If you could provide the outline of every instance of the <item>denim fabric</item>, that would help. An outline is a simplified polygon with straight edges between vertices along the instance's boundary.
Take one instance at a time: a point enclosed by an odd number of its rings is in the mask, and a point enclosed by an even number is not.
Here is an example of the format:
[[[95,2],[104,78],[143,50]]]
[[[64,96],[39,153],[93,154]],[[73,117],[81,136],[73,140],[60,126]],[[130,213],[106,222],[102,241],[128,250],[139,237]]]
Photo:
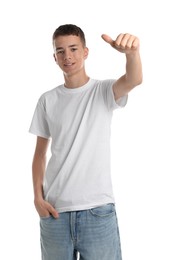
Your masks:
[[[109,204],[88,210],[60,213],[59,219],[55,219],[51,216],[47,218],[40,218],[41,242],[42,260],[74,260],[78,259],[78,251],[80,255],[80,260],[122,260],[121,252],[119,232],[115,207],[113,204]]]

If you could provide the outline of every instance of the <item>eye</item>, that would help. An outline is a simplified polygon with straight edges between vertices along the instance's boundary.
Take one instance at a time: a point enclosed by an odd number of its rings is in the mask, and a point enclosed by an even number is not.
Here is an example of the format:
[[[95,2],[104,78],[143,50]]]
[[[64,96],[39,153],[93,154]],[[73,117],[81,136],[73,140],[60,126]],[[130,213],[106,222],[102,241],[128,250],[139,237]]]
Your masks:
[[[74,52],[78,49],[76,48],[71,48],[71,51]]]
[[[57,50],[57,54],[64,54],[64,51],[62,50],[58,51]]]

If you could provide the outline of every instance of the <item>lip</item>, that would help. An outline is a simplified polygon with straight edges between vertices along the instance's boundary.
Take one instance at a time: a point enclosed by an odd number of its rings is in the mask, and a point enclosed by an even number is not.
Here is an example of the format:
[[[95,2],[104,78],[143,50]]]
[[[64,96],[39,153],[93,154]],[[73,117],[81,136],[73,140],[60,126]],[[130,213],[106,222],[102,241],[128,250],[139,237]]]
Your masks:
[[[66,67],[70,67],[74,65],[74,63],[65,63],[64,66]]]

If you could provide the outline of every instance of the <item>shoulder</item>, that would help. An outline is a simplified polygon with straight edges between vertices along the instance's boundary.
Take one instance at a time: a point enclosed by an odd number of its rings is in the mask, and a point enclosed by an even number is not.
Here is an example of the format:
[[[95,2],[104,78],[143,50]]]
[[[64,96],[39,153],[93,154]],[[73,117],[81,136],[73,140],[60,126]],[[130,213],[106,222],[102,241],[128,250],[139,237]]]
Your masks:
[[[91,79],[91,84],[99,87],[102,86],[103,87],[107,86],[106,87],[110,86],[114,86],[113,85],[116,81],[116,79]]]
[[[106,80],[102,80],[101,83],[102,85],[107,87],[112,86],[113,86],[113,85],[116,81],[116,79],[104,79]]]
[[[116,79],[106,79],[102,80],[95,80],[95,84],[97,88],[98,88],[101,93],[103,93],[103,95],[107,92],[111,92],[112,89],[114,84],[116,81]]]
[[[47,91],[40,95],[42,96],[39,97],[39,101],[37,102],[42,103],[50,102],[55,99],[56,99],[56,97],[60,91],[60,89],[62,85],[60,85],[58,86],[53,88]]]
[[[92,79],[92,83],[99,86],[105,87],[106,85],[106,87],[111,86],[116,82],[116,79],[101,79],[103,80],[96,79]]]

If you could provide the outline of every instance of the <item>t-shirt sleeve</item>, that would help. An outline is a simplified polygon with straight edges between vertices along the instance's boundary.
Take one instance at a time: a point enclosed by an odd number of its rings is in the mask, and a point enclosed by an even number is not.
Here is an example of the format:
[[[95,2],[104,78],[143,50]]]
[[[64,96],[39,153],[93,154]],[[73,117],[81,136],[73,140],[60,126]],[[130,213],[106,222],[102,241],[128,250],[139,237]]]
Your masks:
[[[114,96],[113,89],[113,85],[116,80],[107,80],[103,82],[104,86],[102,86],[103,90],[103,92],[104,100],[109,110],[115,110],[115,109],[124,107],[127,103],[128,97],[128,95],[126,95],[120,98],[116,101]]]
[[[35,109],[31,123],[29,130],[29,132],[38,136],[45,138],[50,138],[50,133],[48,124],[46,114],[45,107],[41,98],[40,98]]]

